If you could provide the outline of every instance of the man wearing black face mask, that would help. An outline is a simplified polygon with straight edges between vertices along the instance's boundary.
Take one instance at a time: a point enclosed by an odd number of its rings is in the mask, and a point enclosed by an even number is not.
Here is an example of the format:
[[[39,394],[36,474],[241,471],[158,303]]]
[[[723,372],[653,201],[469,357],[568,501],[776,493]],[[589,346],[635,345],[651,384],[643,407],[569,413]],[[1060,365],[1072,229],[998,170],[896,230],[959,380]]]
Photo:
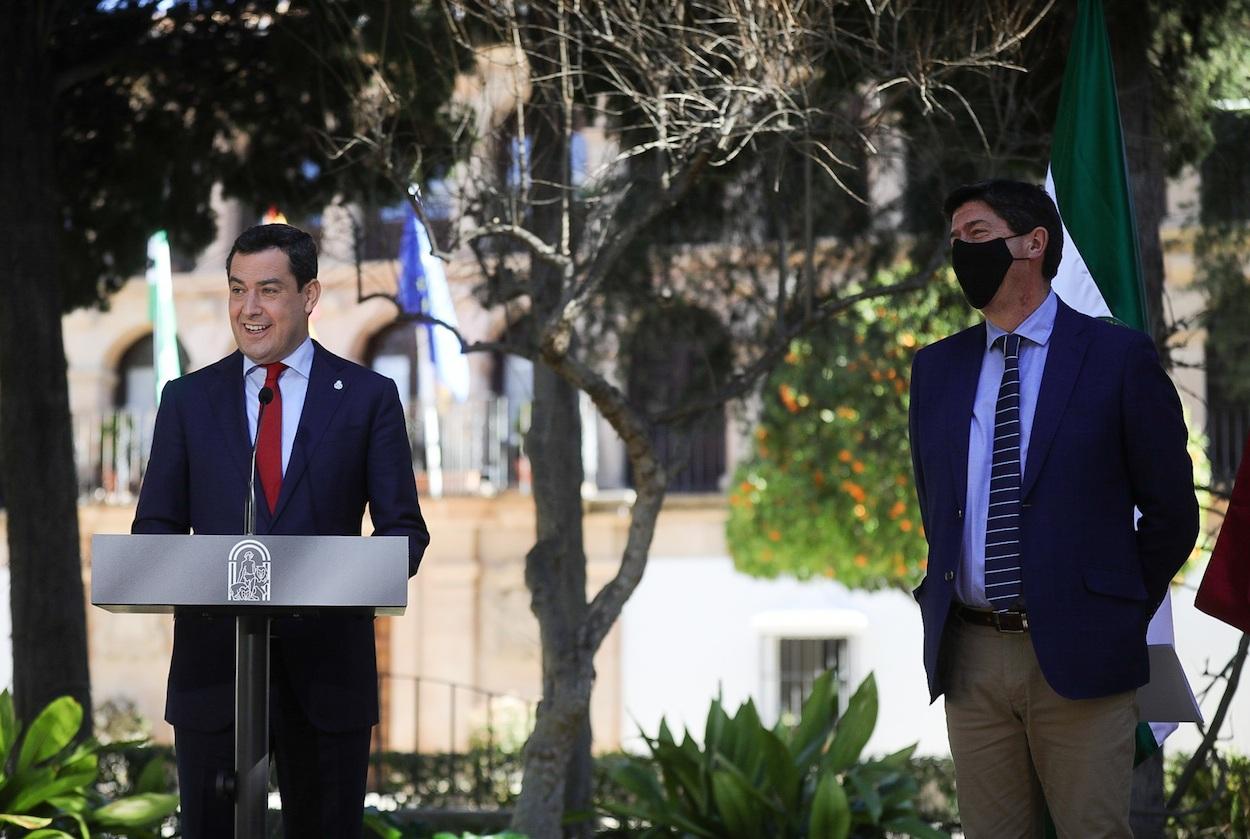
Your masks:
[[[915,592],[925,624],[924,655],[932,700],[944,694],[963,827],[969,839],[1041,836],[1042,810],[1048,807],[1061,837],[1128,837],[1136,688],[1148,681],[1146,626],[1197,538],[1197,509],[1180,402],[1147,335],[1077,313],[1063,303],[1049,287],[1061,257],[1063,232],[1057,209],[1041,187],[996,179],[955,189],[944,202],[952,243],[952,265],[969,303],[984,313],[985,322],[919,351],[912,370],[910,430],[915,480],[929,546],[927,576]]]

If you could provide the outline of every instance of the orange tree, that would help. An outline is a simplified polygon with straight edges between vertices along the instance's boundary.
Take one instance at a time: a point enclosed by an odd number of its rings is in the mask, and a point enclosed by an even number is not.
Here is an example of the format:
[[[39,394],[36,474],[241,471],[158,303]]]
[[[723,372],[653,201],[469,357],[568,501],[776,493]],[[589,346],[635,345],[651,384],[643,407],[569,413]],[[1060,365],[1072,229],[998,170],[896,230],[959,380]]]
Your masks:
[[[874,589],[913,586],[922,574],[926,552],[912,480],[907,425],[909,371],[915,350],[975,322],[950,275],[920,292],[884,303],[866,301],[820,330],[793,342],[784,362],[765,384],[759,421],[753,432],[753,450],[737,469],[729,496],[728,543],[738,569],[761,577],[835,578],[854,588]]]

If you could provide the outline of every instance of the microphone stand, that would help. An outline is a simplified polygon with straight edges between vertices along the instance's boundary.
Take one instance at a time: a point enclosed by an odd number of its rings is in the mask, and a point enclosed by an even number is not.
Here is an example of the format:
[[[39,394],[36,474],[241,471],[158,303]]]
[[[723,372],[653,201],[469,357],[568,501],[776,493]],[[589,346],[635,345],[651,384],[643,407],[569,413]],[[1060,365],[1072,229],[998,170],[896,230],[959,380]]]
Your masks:
[[[251,452],[248,491],[245,498],[244,511],[244,535],[255,535],[255,482],[259,439],[261,424],[267,406],[273,401],[274,391],[268,387],[262,387],[258,396],[259,404],[256,435]]]
[[[266,818],[268,806],[269,754],[268,710],[269,686],[269,617],[259,610],[243,609],[236,618],[235,772],[234,786],[236,839],[263,839],[266,834]],[[255,536],[255,502],[257,453],[265,407],[273,400],[274,392],[270,387],[262,387],[259,394],[259,406],[255,440],[253,444],[249,479],[244,510],[245,536]]]

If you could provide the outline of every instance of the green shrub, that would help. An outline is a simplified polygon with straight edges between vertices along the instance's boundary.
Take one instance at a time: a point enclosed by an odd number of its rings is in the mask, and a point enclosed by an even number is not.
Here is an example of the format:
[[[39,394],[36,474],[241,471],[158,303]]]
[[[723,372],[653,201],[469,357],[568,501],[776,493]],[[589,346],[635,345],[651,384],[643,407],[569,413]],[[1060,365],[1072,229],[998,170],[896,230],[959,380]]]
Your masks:
[[[1214,766],[1210,762],[1195,775],[1177,808],[1178,814],[1172,817],[1169,834],[1177,839],[1195,839],[1199,837],[1250,837],[1250,758],[1233,754],[1220,755]],[[1189,757],[1179,756],[1167,762],[1165,789],[1173,788]]]
[[[519,793],[523,767],[520,752],[485,748],[474,748],[465,752],[424,754],[386,752],[372,755],[370,759],[376,786],[372,789],[401,809],[414,807],[455,809],[504,808],[511,806]]]
[[[953,760],[948,756],[927,756],[912,759],[910,770],[918,785],[918,793],[915,802],[917,813],[922,820],[946,830],[950,830],[960,826]]]
[[[0,836],[25,836],[31,839],[55,839],[111,835],[154,839],[156,827],[177,808],[178,796],[155,791],[164,784],[164,766],[141,771],[135,784],[135,794],[109,802],[93,789],[98,776],[98,744],[94,739],[73,743],[83,721],[83,708],[71,697],[59,697],[42,710],[23,733],[17,720],[11,695],[7,690],[0,694],[0,823]]]
[[[601,808],[628,825],[616,834],[650,838],[687,836],[711,839],[839,839],[904,835],[932,839],[947,836],[920,819],[914,803],[919,790],[911,763],[914,745],[881,759],[861,761],[859,757],[875,726],[878,707],[875,681],[871,675],[860,685],[839,719],[831,672],[816,680],[796,727],[764,727],[751,700],[742,705],[731,718],[717,700],[709,710],[701,747],[687,731],[679,744],[663,720],[656,738],[645,737],[651,756],[623,758],[608,770],[613,781],[627,792],[626,801],[606,801]]]

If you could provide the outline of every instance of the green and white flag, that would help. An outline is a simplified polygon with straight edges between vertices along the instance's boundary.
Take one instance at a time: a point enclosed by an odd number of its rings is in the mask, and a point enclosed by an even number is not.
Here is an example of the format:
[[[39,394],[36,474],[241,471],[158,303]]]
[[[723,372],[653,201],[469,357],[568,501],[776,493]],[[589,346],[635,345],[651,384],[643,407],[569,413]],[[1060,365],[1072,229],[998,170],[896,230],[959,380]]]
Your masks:
[[[1053,134],[1051,164],[1046,187],[1058,205],[1065,227],[1063,259],[1053,285],[1065,302],[1088,315],[1113,317],[1136,329],[1147,330],[1138,247],[1111,56],[1100,0],[1080,0]]]
[[[1135,329],[1148,330],[1137,237],[1109,43],[1100,0],[1080,0],[1053,135],[1051,164],[1045,187],[1058,205],[1064,228],[1063,257],[1052,286],[1064,302],[1078,310],[1094,317],[1112,317]],[[1147,635],[1148,644],[1174,646],[1170,593],[1150,623]],[[1177,728],[1177,723],[1150,721],[1155,745]]]
[[[181,375],[177,341],[176,318],[172,293],[172,279],[171,256],[166,232],[161,230],[150,237],[147,244],[148,268],[146,274],[149,291],[149,314],[153,329],[153,368],[155,383],[155,398],[158,405],[165,384]]]

